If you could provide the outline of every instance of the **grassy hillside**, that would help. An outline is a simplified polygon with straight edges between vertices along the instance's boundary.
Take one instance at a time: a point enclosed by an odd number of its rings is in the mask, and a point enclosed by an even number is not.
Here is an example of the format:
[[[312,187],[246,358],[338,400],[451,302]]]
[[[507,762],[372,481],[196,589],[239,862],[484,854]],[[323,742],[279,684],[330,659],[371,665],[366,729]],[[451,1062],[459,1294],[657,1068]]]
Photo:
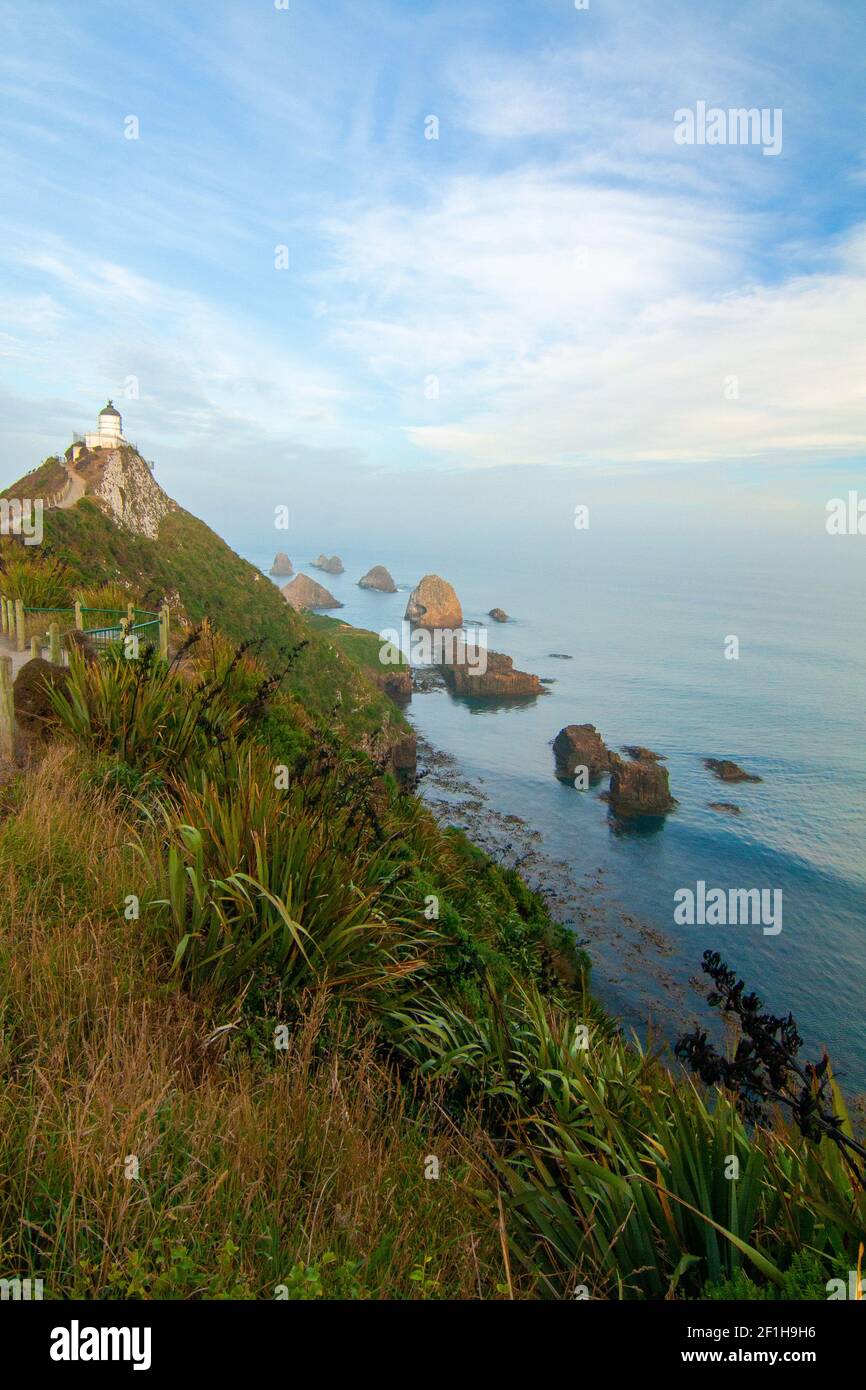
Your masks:
[[[176,620],[183,618],[194,624],[206,616],[230,641],[257,643],[263,665],[271,671],[280,667],[285,653],[304,641],[307,645],[292,669],[289,686],[304,710],[315,720],[331,720],[335,699],[340,701],[338,720],[352,738],[372,740],[384,729],[386,744],[409,729],[396,707],[333,642],[287,605],[275,586],[201,521],[179,507],[162,520],[158,541],[132,534],[116,525],[95,500],[86,497],[68,510],[51,510],[44,514],[44,544],[29,551],[8,539],[0,545],[0,555],[26,559],[29,565],[61,565],[67,582],[55,592],[56,603],[71,603],[76,590],[121,585],[141,606],[155,608],[167,595]],[[26,488],[27,479],[14,486]]]
[[[500,868],[456,831],[439,828],[423,804],[370,762],[360,736],[379,719],[399,723],[355,660],[371,669],[377,638],[293,614],[270,584],[193,517],[178,511],[157,543],[127,536],[90,501],[49,517],[48,555],[8,540],[1,549],[6,586],[113,586],[144,601],[174,592],[190,621],[208,614],[214,625],[170,665],[149,651],[135,662],[114,651],[90,664],[74,655],[67,686],[44,698],[44,720],[29,745],[29,762],[0,785],[0,1239],[6,1275],[44,1277],[46,1298],[575,1298],[825,1298],[825,1282],[858,1267],[866,1223],[863,1177],[818,1122],[819,1077],[790,1121],[780,1109],[744,1115],[734,1092],[692,1080],[626,1040],[590,997],[587,958],[515,872]],[[265,639],[261,659],[236,648],[250,634]],[[840,1095],[832,1092],[841,1133],[852,1134]]]

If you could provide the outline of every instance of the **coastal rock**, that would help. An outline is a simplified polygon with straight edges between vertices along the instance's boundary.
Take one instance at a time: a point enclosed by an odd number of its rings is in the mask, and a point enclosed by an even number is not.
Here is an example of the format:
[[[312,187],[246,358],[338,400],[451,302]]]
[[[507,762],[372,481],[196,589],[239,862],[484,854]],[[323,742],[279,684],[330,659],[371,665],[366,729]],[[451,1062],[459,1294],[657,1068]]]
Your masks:
[[[569,660],[573,659],[572,655],[556,652],[548,653],[548,657],[552,659],[556,659]]]
[[[741,808],[736,804],[728,802],[714,802],[708,803],[709,809],[722,813],[738,816],[742,814]]]
[[[410,701],[413,691],[413,679],[412,670],[409,666],[390,670],[377,675],[376,680],[379,688],[397,704],[402,706]]]
[[[497,622],[504,623],[509,621],[508,614],[501,608],[495,607],[489,610],[488,616]]]
[[[625,762],[614,753],[611,757],[611,780],[608,800],[613,813],[618,817],[658,816],[670,811],[677,804],[670,793],[668,771],[656,762],[647,760]]]
[[[610,768],[612,756],[595,726],[588,724],[566,726],[560,730],[553,742],[553,748],[557,766],[557,776],[564,778],[573,778],[580,767],[586,767],[590,780],[596,779]]]
[[[447,685],[457,695],[484,698],[518,698],[537,695],[544,692],[541,682],[537,675],[513,669],[513,661],[510,656],[492,651],[486,651],[486,670],[482,673],[478,671],[477,662],[470,663],[466,661],[466,648],[458,645],[454,660],[441,668]]]
[[[291,576],[294,572],[292,564],[288,556],[283,552],[278,552],[269,571],[270,575],[280,577],[286,577]]]
[[[762,778],[758,775],[750,774],[732,760],[709,758],[704,758],[704,765],[711,771],[718,780],[728,783],[761,782]]]
[[[651,762],[666,761],[665,756],[657,753],[641,745],[625,745],[622,749],[632,761],[645,762]]]
[[[338,575],[344,573],[344,566],[339,556],[335,555],[328,557],[321,553],[317,559],[311,563],[314,567],[332,575]]]
[[[436,574],[430,574],[423,577],[410,596],[405,613],[405,618],[420,627],[432,629],[456,629],[462,627],[463,617],[461,605],[453,586]]]
[[[381,565],[374,565],[358,582],[358,586],[367,589],[391,593],[397,592],[397,588],[392,577],[387,569]]]
[[[308,609],[312,610],[340,608],[344,605],[321,585],[304,574],[299,574],[282,588],[281,592],[285,600],[296,610]]]

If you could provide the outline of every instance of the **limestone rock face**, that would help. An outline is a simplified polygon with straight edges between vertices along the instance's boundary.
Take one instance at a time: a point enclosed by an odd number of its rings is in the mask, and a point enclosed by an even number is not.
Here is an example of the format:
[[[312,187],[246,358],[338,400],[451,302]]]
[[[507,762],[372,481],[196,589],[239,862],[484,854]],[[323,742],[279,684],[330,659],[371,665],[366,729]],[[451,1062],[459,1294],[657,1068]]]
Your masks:
[[[595,726],[588,724],[566,726],[558,733],[553,743],[553,748],[557,766],[557,775],[565,778],[574,777],[578,768],[587,767],[590,780],[598,778],[611,767],[611,755]]]
[[[85,483],[87,496],[97,499],[112,518],[125,529],[135,534],[157,540],[162,519],[169,512],[177,509],[177,505],[156,482],[149,466],[133,447],[127,445],[114,449],[99,449],[79,457],[75,468]]]
[[[447,686],[457,695],[484,698],[520,698],[545,693],[537,675],[513,669],[513,662],[510,656],[492,651],[486,651],[486,669],[482,674],[478,669],[477,660],[467,663],[465,646],[458,646],[454,661],[441,667]],[[477,651],[472,654],[477,658]]]
[[[299,574],[281,589],[284,599],[296,610],[308,609],[312,610],[340,608],[344,605],[321,585],[304,574]]]
[[[498,607],[495,607],[489,610],[488,616],[492,618],[494,621],[502,623],[509,621],[508,614],[502,609]]]
[[[433,629],[454,629],[462,627],[463,617],[461,604],[453,586],[437,575],[431,574],[423,577],[410,596],[404,617],[419,627]]]
[[[668,770],[655,761],[645,760],[625,762],[613,753],[609,799],[610,809],[618,817],[658,816],[670,811],[677,804],[670,793]]]
[[[758,775],[750,774],[732,760],[721,760],[707,757],[704,761],[706,767],[711,770],[717,779],[729,783],[752,782],[761,782],[762,778]]]
[[[278,552],[270,569],[269,573],[273,576],[284,577],[291,576],[294,572],[292,564],[288,556],[283,552]]]
[[[328,557],[321,553],[316,561],[312,562],[314,567],[332,575],[338,575],[344,573],[344,566],[339,556],[335,555]]]
[[[359,587],[390,593],[397,592],[397,588],[388,570],[383,565],[374,565],[358,582]]]

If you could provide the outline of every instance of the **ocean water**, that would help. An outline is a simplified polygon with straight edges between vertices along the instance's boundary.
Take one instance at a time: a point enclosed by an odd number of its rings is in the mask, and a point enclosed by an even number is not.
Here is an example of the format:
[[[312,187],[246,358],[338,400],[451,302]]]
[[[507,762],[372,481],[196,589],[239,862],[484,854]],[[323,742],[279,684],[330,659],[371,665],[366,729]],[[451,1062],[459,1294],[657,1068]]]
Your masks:
[[[483,621],[491,606],[503,606],[513,619],[506,625],[488,622],[489,646],[512,655],[516,667],[556,681],[541,698],[509,705],[459,699],[444,691],[414,696],[407,715],[428,742],[456,758],[462,773],[499,813],[518,815],[540,833],[543,852],[567,866],[577,888],[575,929],[590,942],[596,992],[628,1027],[669,1040],[693,1021],[711,1022],[710,1012],[692,985],[705,949],[717,949],[775,1013],[794,1013],[810,1058],[826,1046],[848,1092],[866,1089],[866,750],[863,733],[866,662],[862,632],[864,588],[859,554],[834,552],[832,570],[819,550],[733,565],[725,554],[635,562],[629,572],[606,562],[602,548],[576,557],[573,545],[478,556],[460,548],[447,556],[332,542],[347,566],[343,577],[323,576],[302,561],[322,547],[290,546],[296,567],[321,580],[346,605],[335,616],[367,628],[399,627],[410,588],[431,569],[450,579],[461,597],[466,621]],[[660,824],[622,830],[594,787],[582,792],[556,779],[550,743],[562,725],[595,723],[610,748],[637,742],[664,754],[678,808]],[[782,931],[766,935],[760,925],[676,925],[674,893],[701,880],[709,887],[782,890]],[[764,781],[737,785],[720,784],[703,765],[704,757],[731,757]],[[387,564],[400,588],[394,596],[359,590],[356,579],[373,563]],[[735,802],[743,811],[738,818],[709,809],[712,801]],[[725,638],[734,633],[740,640],[739,660],[724,659]],[[266,573],[275,547],[247,553]]]

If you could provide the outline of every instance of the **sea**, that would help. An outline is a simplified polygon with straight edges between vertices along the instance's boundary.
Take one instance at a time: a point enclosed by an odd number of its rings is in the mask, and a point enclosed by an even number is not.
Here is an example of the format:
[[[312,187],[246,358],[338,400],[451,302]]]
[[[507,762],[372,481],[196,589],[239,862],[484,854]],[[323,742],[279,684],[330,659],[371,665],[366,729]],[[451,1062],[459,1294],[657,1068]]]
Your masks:
[[[674,552],[666,560],[650,547],[619,558],[600,544],[581,550],[579,537],[529,548],[400,547],[331,536],[327,553],[339,552],[346,568],[342,576],[325,575],[308,564],[322,542],[290,546],[295,569],[321,581],[345,606],[332,616],[375,632],[400,627],[410,590],[425,572],[439,573],[455,586],[467,621],[487,625],[489,647],[512,655],[515,666],[552,682],[540,697],[509,703],[457,698],[442,688],[414,696],[406,713],[421,737],[450,758],[492,816],[517,817],[532,831],[539,853],[569,877],[573,891],[566,918],[592,955],[594,992],[642,1042],[671,1043],[688,1027],[711,1022],[700,963],[705,950],[716,950],[776,1014],[793,1013],[804,1041],[802,1057],[817,1060],[825,1047],[848,1094],[866,1091],[866,761],[863,537],[842,538],[828,565],[826,548],[790,544],[732,562],[728,551]],[[605,784],[581,791],[557,778],[551,743],[560,728],[573,723],[594,723],[611,749],[639,743],[664,756],[677,809],[659,822],[619,824],[599,795]],[[710,888],[776,890],[781,896],[781,931],[768,933],[762,924],[677,924],[676,893]],[[731,758],[762,781],[724,785],[705,768],[705,758]],[[386,565],[399,588],[395,595],[363,590],[356,582],[374,562]],[[276,546],[247,549],[247,557],[267,574]],[[510,614],[501,626],[485,616],[494,605]],[[710,809],[713,802],[735,803],[741,814]]]

